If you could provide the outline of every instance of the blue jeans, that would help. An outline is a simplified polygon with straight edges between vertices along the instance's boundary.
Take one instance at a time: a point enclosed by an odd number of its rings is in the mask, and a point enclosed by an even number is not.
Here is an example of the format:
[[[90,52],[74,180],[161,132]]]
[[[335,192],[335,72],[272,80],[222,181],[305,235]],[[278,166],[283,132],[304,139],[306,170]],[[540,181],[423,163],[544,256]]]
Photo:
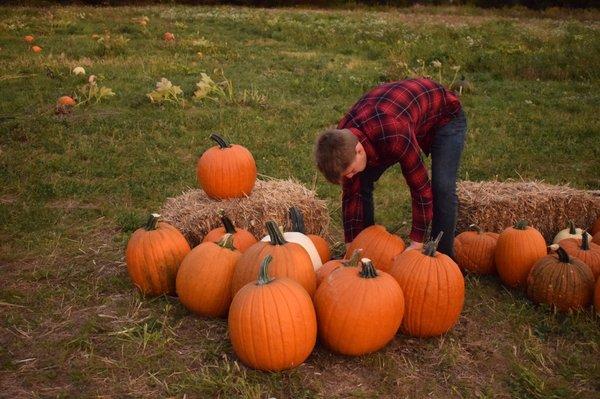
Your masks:
[[[461,110],[460,114],[444,126],[438,129],[435,133],[431,147],[432,168],[431,179],[433,195],[433,216],[431,237],[435,238],[439,231],[444,231],[443,235],[438,246],[439,251],[449,256],[454,257],[453,247],[457,216],[458,199],[456,193],[456,184],[458,169],[467,129],[465,113]],[[374,224],[374,211],[373,196],[374,184],[389,166],[369,168],[360,174],[361,184],[361,196],[363,200],[363,218],[365,227]]]
[[[456,192],[456,187],[459,165],[467,131],[467,121],[464,113],[461,109],[460,114],[447,124],[436,131],[434,135],[431,147],[431,156],[432,162],[431,179],[433,195],[433,216],[431,237],[435,238],[440,231],[444,232],[438,247],[439,251],[449,256],[454,257],[453,247],[458,211],[458,198]]]

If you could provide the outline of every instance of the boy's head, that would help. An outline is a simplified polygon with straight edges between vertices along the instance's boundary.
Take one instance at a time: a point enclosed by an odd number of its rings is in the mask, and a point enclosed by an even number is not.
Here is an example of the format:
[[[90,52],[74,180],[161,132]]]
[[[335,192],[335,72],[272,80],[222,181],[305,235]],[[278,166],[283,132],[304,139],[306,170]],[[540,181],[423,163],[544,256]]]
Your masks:
[[[350,178],[356,174],[364,170],[366,166],[366,154],[363,146],[353,134],[348,129],[328,129],[319,135],[316,140],[314,154],[316,163],[318,168],[330,183],[341,184],[343,178]]]

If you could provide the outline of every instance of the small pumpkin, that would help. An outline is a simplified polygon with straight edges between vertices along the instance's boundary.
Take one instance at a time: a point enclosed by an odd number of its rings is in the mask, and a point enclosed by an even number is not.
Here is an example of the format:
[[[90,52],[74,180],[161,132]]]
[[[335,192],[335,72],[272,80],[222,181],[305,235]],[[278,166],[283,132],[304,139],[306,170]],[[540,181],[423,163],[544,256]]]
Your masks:
[[[24,41],[28,43],[32,43],[34,40],[34,36],[32,35],[28,35],[24,36]]]
[[[429,240],[423,246],[422,250],[412,250],[403,252],[395,258],[390,274],[396,279],[403,291],[406,304],[406,310],[400,330],[407,335],[426,338],[440,335],[446,333],[457,323],[464,304],[465,296],[465,289],[464,278],[457,264],[448,256],[437,251],[437,246],[442,235],[441,231],[435,240]]]
[[[592,225],[589,230],[589,231],[592,236],[596,236],[596,234],[600,232],[600,217],[598,217],[594,223]]]
[[[591,269],[579,259],[570,257],[562,247],[558,247],[555,254],[547,255],[538,260],[532,268],[527,279],[527,295],[534,303],[544,303],[554,306],[561,311],[565,311],[583,308],[591,303],[594,290],[594,279]]]
[[[42,47],[35,45],[31,47],[31,50],[35,53],[40,53],[42,51]]]
[[[553,244],[559,244],[563,240],[567,238],[576,238],[581,239],[584,232],[581,228],[576,228],[573,221],[571,219],[568,223],[568,227],[564,229],[557,233],[553,240]],[[589,240],[592,237],[586,232],[585,234],[589,236]]]
[[[267,255],[271,255],[273,259],[270,268],[272,275],[276,277],[288,277],[298,282],[301,286],[305,288],[312,298],[316,289],[316,276],[311,259],[305,249],[299,244],[287,241],[274,221],[267,221],[266,226],[270,239],[269,241],[260,241],[253,245],[244,252],[237,263],[232,280],[232,294],[234,295],[246,284],[254,280],[259,271],[261,262]]]
[[[175,35],[173,33],[169,32],[165,32],[163,35],[163,40],[167,42],[171,42],[175,40]]]
[[[202,242],[216,242],[225,234],[233,234],[233,246],[241,252],[245,252],[247,249],[258,241],[249,231],[241,228],[236,228],[232,222],[225,213],[221,209],[220,213],[220,217],[223,227],[220,227],[213,229],[207,233]]]
[[[591,269],[595,279],[600,278],[600,245],[588,241],[589,234],[583,234],[581,239],[570,238],[562,240],[559,245],[572,257],[574,257],[584,262]]]
[[[514,226],[507,228],[499,234],[495,252],[495,262],[499,277],[505,284],[511,287],[525,286],[529,272],[537,260],[546,255],[547,251],[545,240],[538,230],[528,225],[527,221],[518,221]]]
[[[228,317],[229,335],[234,351],[241,361],[249,367],[265,371],[278,371],[295,367],[303,363],[310,354],[316,342],[317,326],[315,311],[310,296],[296,281],[283,277],[271,278],[268,268],[272,258],[269,254],[261,262],[257,280],[247,284],[236,294],[231,304]]]
[[[173,226],[165,222],[160,221],[160,215],[153,213],[144,227],[136,230],[132,235],[127,245],[125,258],[130,278],[143,294],[148,295],[174,294],[177,271],[181,262],[191,249],[183,235]]]
[[[466,231],[461,233],[455,237],[454,244],[455,259],[459,267],[476,274],[492,274],[496,272],[494,260],[494,254],[499,234],[491,232],[483,232],[477,225],[470,225],[471,231]]]
[[[210,242],[205,242],[197,246],[186,255],[179,268],[176,279],[176,291],[180,301],[187,309],[200,316],[217,317],[226,317],[232,299],[231,294],[231,281],[236,264],[242,254],[234,248],[233,243],[234,238],[232,234],[225,234],[218,243]]]
[[[355,249],[363,248],[363,256],[372,259],[377,268],[383,271],[388,271],[392,265],[393,258],[404,251],[405,247],[404,241],[397,235],[389,233],[383,225],[373,225],[366,228],[359,233],[350,244],[347,249],[345,256],[347,259],[351,256]]]
[[[76,105],[76,104],[75,100],[71,97],[69,96],[61,96],[57,101],[57,105],[60,106],[72,106]]]
[[[363,257],[361,270],[354,267],[340,268],[333,272],[319,287],[315,295],[315,307],[317,315],[319,336],[321,341],[330,349],[335,352],[346,355],[357,356],[376,351],[382,348],[393,339],[402,321],[404,310],[404,298],[403,293],[397,282],[388,274],[380,270],[376,270],[370,259]]]
[[[329,246],[326,240],[318,235],[312,234],[306,234],[306,230],[302,213],[297,207],[292,207],[289,212],[292,226],[291,231],[301,233],[306,235],[313,243],[318,253],[322,263],[329,261],[331,257]]]
[[[320,268],[316,271],[317,281],[317,288],[335,269],[343,267],[358,267],[360,264],[360,260],[362,256],[362,249],[356,249],[353,254],[349,260],[343,259],[339,259],[331,260],[327,262]]]
[[[224,199],[242,197],[248,196],[254,187],[257,175],[256,163],[250,151],[241,145],[231,144],[218,134],[214,133],[209,136],[219,145],[207,149],[198,160],[196,171],[199,185],[206,193],[209,197],[217,199]]]

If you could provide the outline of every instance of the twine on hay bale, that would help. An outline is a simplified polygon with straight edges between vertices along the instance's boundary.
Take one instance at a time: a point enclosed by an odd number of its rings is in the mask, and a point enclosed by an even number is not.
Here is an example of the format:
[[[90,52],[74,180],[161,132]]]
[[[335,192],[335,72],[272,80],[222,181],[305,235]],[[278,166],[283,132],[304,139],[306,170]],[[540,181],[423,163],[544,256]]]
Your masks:
[[[474,223],[487,231],[500,232],[505,228],[511,226],[515,221],[523,219],[528,221],[530,225],[539,230],[547,242],[551,242],[558,231],[566,228],[569,220],[573,220],[577,227],[588,228],[600,215],[600,192],[574,189],[568,186],[557,186],[535,181],[491,181],[481,182],[463,181],[457,183],[457,192],[459,199],[459,204],[457,232],[467,231],[469,225]]]
[[[266,235],[265,222],[272,219],[282,226],[289,226],[288,219],[288,209],[294,205],[302,211],[307,233],[327,235],[330,219],[325,201],[317,198],[315,192],[292,180],[257,180],[254,189],[248,197],[223,200],[217,200],[209,198],[202,189],[191,189],[176,197],[167,199],[161,210],[163,219],[179,229],[193,247],[198,245],[210,229],[222,226],[218,212],[222,208],[235,226],[246,229],[259,239]]]

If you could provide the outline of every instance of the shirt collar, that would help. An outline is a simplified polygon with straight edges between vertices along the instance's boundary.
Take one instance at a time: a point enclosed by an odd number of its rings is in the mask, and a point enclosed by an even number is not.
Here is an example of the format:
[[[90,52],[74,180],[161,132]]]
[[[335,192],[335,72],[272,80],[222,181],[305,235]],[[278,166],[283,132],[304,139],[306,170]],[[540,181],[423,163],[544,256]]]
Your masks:
[[[358,139],[358,140],[362,145],[364,147],[367,158],[367,166],[373,166],[377,164],[379,158],[372,144],[367,136],[358,128],[351,127],[347,129]]]

